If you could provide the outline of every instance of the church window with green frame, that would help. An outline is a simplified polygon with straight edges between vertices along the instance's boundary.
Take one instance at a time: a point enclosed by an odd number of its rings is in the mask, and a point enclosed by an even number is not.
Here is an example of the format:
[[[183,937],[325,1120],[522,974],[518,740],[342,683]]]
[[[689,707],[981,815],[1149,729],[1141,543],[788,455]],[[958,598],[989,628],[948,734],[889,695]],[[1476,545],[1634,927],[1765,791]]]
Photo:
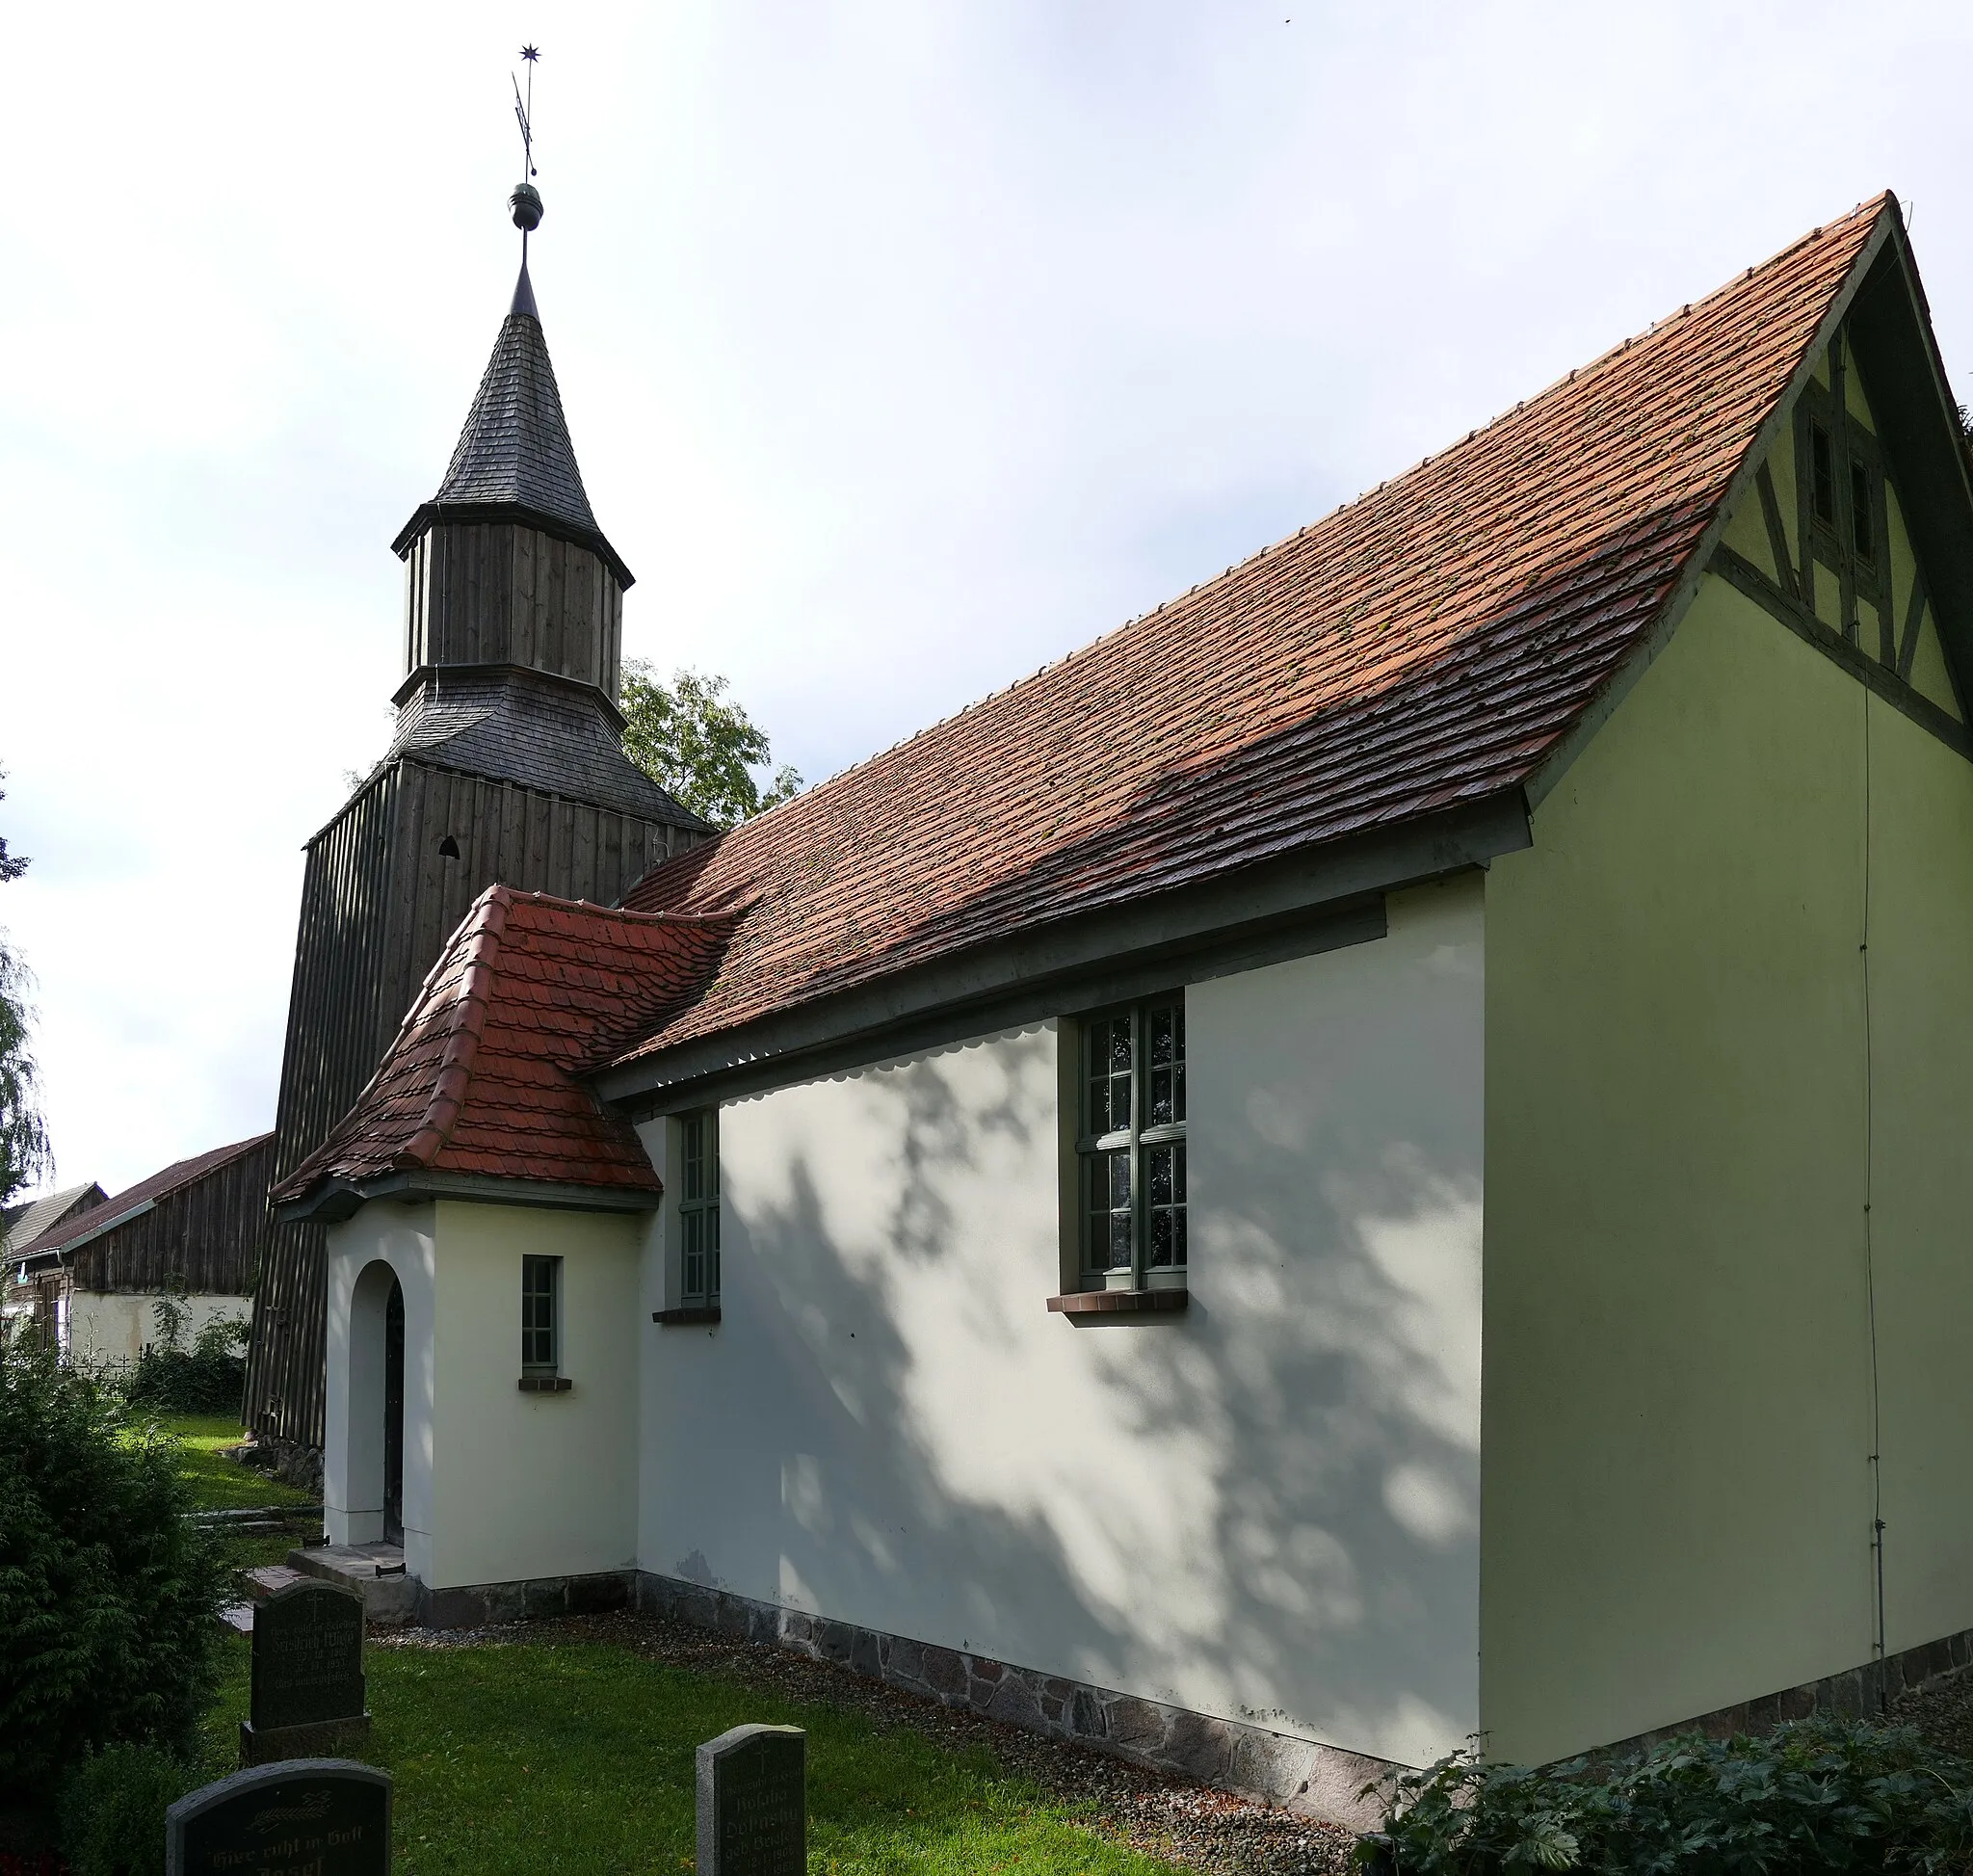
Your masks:
[[[1185,1286],[1188,1230],[1186,1146],[1187,1107],[1184,998],[1180,991],[1085,1018],[1081,1025],[1080,1112],[1077,1145],[1081,1197],[1081,1259],[1085,1281],[1091,1287],[1142,1289]]]
[[[678,1168],[679,1306],[688,1308],[713,1308],[719,1304],[721,1292],[721,1212],[718,1109],[709,1108],[680,1116],[677,1122]]]
[[[522,1375],[529,1378],[554,1377],[560,1372],[560,1299],[562,1259],[558,1256],[527,1255],[522,1258]]]

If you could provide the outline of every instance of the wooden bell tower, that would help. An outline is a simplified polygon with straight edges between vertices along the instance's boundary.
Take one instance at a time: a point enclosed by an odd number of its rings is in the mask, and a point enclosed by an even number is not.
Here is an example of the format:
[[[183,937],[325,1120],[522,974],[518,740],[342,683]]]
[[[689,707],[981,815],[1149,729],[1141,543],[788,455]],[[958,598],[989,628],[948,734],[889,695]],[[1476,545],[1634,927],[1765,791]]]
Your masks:
[[[527,268],[525,240],[541,218],[539,196],[524,181],[511,202],[524,244],[517,288],[443,480],[392,543],[407,568],[404,680],[394,696],[398,725],[390,750],[331,822],[309,840],[277,1113],[274,1180],[286,1176],[355,1102],[448,937],[479,893],[491,883],[611,904],[663,859],[713,832],[627,760],[618,704],[622,596],[633,576],[597,526],[577,466]],[[319,1451],[323,1438],[325,1331],[323,1227],[271,1225],[257,1288],[247,1396],[248,1424],[261,1435]]]

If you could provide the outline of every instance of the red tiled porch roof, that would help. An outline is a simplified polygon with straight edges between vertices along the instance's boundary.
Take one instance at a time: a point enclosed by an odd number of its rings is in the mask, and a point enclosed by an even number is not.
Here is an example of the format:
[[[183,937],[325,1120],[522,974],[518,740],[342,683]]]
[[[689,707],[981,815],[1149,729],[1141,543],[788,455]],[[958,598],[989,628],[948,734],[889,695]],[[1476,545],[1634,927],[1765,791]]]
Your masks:
[[[492,886],[481,894],[434,968],[373,1080],[321,1148],[274,1191],[276,1202],[293,1203],[332,1184],[356,1189],[404,1175],[513,1180],[656,1198],[661,1185],[631,1125],[598,1102],[581,1074],[698,993],[715,969],[731,931],[731,919],[641,914]]]

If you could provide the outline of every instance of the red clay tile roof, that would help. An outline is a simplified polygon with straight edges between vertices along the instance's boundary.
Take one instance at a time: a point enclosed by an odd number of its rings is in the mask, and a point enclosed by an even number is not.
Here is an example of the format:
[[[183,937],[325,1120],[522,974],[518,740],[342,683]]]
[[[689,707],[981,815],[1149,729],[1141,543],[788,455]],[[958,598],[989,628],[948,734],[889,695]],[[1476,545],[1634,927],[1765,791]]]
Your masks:
[[[30,1242],[8,1248],[9,1259],[44,1255],[65,1248],[79,1238],[97,1235],[169,1196],[264,1146],[273,1136],[265,1133],[177,1162],[92,1207],[72,1215]]]
[[[717,982],[644,1038],[626,1061],[1007,935],[1520,788],[1649,634],[1747,454],[1881,222],[1899,213],[1888,194],[1813,234],[1382,487],[1187,595],[916,737],[655,870],[626,895],[627,907],[685,913],[746,911]]]
[[[494,885],[479,897],[431,973],[372,1082],[325,1142],[273,1194],[288,1203],[333,1180],[355,1185],[403,1173],[488,1176],[657,1195],[660,1183],[631,1125],[597,1101],[579,1076],[697,993],[714,971],[731,932],[731,920],[643,915]]]

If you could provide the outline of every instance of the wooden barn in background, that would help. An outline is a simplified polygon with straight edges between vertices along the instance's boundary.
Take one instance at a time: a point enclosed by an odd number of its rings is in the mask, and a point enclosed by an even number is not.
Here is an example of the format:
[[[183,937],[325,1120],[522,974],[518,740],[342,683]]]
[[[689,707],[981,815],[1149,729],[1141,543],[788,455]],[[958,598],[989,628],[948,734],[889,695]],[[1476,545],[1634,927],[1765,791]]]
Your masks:
[[[9,1315],[30,1314],[74,1357],[103,1361],[135,1359],[154,1336],[154,1298],[178,1292],[189,1307],[188,1339],[212,1320],[244,1317],[249,1311],[265,1215],[265,1197],[274,1162],[274,1134],[268,1132],[174,1164],[138,1184],[104,1200],[86,1207],[69,1207],[57,1224],[23,1241],[9,1238],[1,1285],[10,1301]]]
[[[276,1129],[275,1176],[293,1173],[358,1098],[453,932],[484,888],[494,884],[612,905],[651,867],[713,832],[624,756],[618,698],[622,595],[633,576],[596,525],[573,453],[526,267],[437,495],[419,508],[392,544],[408,569],[404,679],[396,693],[397,727],[390,751],[332,820],[309,841]],[[322,1226],[272,1226],[255,1307],[247,1397],[247,1423],[261,1437],[314,1450],[322,1446],[326,1305]]]

